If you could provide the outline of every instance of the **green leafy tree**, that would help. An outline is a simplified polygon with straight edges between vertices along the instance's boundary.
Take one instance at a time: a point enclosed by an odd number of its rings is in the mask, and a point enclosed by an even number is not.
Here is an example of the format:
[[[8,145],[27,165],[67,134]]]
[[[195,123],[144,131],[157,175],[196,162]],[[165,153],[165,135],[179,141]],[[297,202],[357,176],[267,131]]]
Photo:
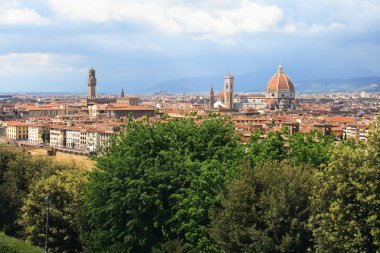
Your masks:
[[[18,235],[22,229],[17,222],[19,215],[19,211],[23,204],[23,200],[29,192],[29,187],[41,178],[41,176],[47,172],[51,166],[51,160],[43,157],[33,157],[20,149],[16,147],[7,145],[0,148],[1,172],[2,176],[1,177],[0,189],[1,193],[0,198],[0,222],[2,230],[9,235]]]
[[[333,153],[328,166],[314,175],[316,183],[311,200],[312,215],[310,219],[310,227],[312,228],[317,252],[378,252],[380,248],[380,168],[379,163],[380,159],[380,139],[379,118],[374,123],[369,135],[367,145],[351,143],[337,147]]]
[[[262,139],[259,138],[262,133],[259,131],[255,131],[251,138],[250,142],[247,147],[247,156],[252,165],[258,163],[288,160],[297,165],[306,163],[318,168],[320,165],[328,163],[333,145],[333,138],[323,135],[319,132],[313,131],[307,134],[298,133],[294,135],[287,135],[287,130],[286,129],[282,132],[276,131],[274,132],[270,132],[266,138]]]
[[[48,129],[43,129],[42,134],[42,139],[45,145],[46,144],[50,142],[50,133]]]
[[[82,188],[86,181],[85,173],[79,168],[72,164],[68,164],[60,167],[52,175],[38,181],[30,188],[30,192],[24,201],[24,205],[21,210],[22,214],[19,222],[24,228],[24,235],[26,239],[36,245],[40,246],[44,246],[45,236],[46,208],[45,198],[48,194],[52,201],[50,205],[49,235],[49,247],[54,252],[80,252],[82,248],[79,237],[82,221],[82,212],[81,205],[82,201],[81,194]]]
[[[272,163],[260,164],[253,168],[247,168],[243,170],[239,178],[232,183],[226,197],[222,202],[222,208],[212,216],[212,236],[222,247],[225,252],[305,252],[310,246],[311,233],[307,226],[309,214],[309,197],[311,193],[311,179],[312,169],[304,166],[295,166],[284,163]]]
[[[24,152],[18,155],[17,158],[9,163],[9,170],[6,172],[5,177],[6,181],[2,186],[4,197],[8,198],[6,211],[3,215],[6,220],[6,225],[4,228],[5,232],[10,235],[15,235],[21,232],[22,227],[16,222],[20,214],[20,209],[23,205],[23,201],[29,192],[30,186],[37,182],[43,174],[48,173],[49,168],[51,168],[51,161],[49,158],[39,157],[33,157]]]
[[[374,167],[368,166],[366,151],[360,148],[354,149],[347,146],[334,151],[329,166],[321,171],[315,174],[315,179],[316,183],[311,200],[312,202],[312,216],[310,219],[310,227],[312,228],[317,252],[378,252],[380,248],[380,221],[379,217],[380,209],[380,172],[378,167]]]
[[[184,243],[179,240],[171,240],[173,241],[169,241],[161,245],[160,246],[160,247],[153,248],[152,253],[184,253],[186,252],[183,244]]]
[[[295,163],[300,164],[307,163],[317,168],[321,165],[327,165],[329,161],[332,149],[334,146],[334,139],[329,136],[325,136],[320,132],[313,131],[307,134],[296,134],[288,137],[288,159]]]
[[[192,119],[171,120],[167,123],[159,123],[149,124],[138,122],[129,122],[125,131],[111,142],[108,154],[98,158],[96,168],[90,174],[90,179],[85,198],[91,230],[86,236],[86,249],[90,252],[150,252],[154,247],[158,249],[164,244],[174,240],[182,241],[185,252],[196,249],[202,252],[218,252],[218,248],[210,237],[207,228],[209,224],[209,210],[220,203],[219,192],[223,191],[226,182],[236,176],[241,160],[241,148],[237,141],[232,123],[224,118],[211,118],[198,124]]]
[[[7,175],[10,170],[10,163],[15,160],[24,153],[20,149],[10,145],[0,145],[0,193],[1,191],[0,198],[0,229],[5,231],[8,234],[14,234],[15,232],[13,227],[15,219],[13,217],[16,210],[12,206],[12,197],[10,193],[12,192],[10,188],[6,185],[7,179]]]
[[[285,159],[287,155],[288,149],[285,145],[285,141],[281,133],[277,131],[268,133],[267,138],[261,139],[259,137],[260,132],[256,131],[251,138],[251,140],[247,148],[247,155],[249,160],[253,165],[257,163],[277,161],[281,161]]]

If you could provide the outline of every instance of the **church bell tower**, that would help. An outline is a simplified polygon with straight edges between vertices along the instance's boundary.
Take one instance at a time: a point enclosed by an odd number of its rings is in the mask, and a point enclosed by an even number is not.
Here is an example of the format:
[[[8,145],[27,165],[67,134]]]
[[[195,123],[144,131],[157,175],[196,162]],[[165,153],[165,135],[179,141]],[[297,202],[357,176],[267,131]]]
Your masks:
[[[214,109],[215,98],[212,84],[210,88],[209,99],[209,109]]]
[[[96,98],[96,84],[95,69],[91,68],[89,71],[88,82],[88,97],[91,98]]]
[[[233,108],[233,93],[234,77],[231,75],[229,74],[224,77],[224,98],[225,108],[228,110],[232,110]]]

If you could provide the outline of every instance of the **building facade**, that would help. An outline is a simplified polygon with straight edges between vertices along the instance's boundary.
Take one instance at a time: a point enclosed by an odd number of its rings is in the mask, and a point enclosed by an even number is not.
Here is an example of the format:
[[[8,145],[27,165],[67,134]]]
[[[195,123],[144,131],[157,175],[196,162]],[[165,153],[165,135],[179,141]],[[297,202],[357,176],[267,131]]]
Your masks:
[[[234,98],[234,104],[235,108],[239,109],[246,108],[261,109],[265,109],[267,105],[266,100],[266,96],[263,94],[236,94]]]
[[[81,129],[79,128],[70,128],[66,129],[66,147],[72,149],[80,149],[81,139]]]
[[[42,136],[43,136],[43,132],[45,128],[45,126],[41,125],[32,125],[28,126],[28,142],[37,145],[39,145],[44,143]]]
[[[55,147],[64,148],[66,145],[66,128],[64,127],[51,127],[50,132],[50,146]]]
[[[8,139],[17,140],[27,140],[28,138],[28,124],[23,123],[19,122],[8,122],[7,125],[6,131],[6,135]]]

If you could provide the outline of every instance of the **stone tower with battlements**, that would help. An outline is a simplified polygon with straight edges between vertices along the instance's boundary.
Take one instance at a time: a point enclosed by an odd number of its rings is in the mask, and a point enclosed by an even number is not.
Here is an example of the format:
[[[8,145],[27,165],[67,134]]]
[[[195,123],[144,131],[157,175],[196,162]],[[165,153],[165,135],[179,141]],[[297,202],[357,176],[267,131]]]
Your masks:
[[[232,110],[233,108],[233,101],[234,77],[231,75],[229,74],[224,77],[224,98],[225,108],[228,110]]]
[[[96,84],[95,69],[91,68],[89,71],[88,80],[88,97],[91,98],[96,98]]]

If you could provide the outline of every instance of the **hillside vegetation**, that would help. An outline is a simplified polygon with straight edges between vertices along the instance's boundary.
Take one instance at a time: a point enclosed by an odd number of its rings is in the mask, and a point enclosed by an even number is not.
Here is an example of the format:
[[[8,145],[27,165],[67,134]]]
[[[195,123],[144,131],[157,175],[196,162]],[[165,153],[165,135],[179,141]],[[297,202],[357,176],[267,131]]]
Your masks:
[[[25,242],[21,240],[8,236],[1,232],[0,233],[0,253],[39,253],[43,252],[43,249],[32,245]]]

